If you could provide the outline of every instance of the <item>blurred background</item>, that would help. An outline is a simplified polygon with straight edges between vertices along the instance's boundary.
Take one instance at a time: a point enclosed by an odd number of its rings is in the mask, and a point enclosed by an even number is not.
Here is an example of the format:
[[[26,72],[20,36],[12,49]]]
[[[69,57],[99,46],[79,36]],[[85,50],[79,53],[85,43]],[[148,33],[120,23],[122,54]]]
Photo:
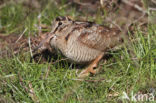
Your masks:
[[[0,0],[0,32],[9,34],[12,33],[18,33],[22,32],[25,28],[29,28],[27,32],[32,32],[33,34],[37,32],[37,28],[36,27],[38,23],[38,16],[41,15],[40,19],[42,24],[51,25],[52,20],[56,17],[59,16],[69,16],[75,19],[91,21],[97,22],[96,23],[105,25],[108,24],[104,22],[112,21],[118,24],[118,25],[123,24],[127,24],[131,22],[135,19],[135,20],[139,18],[139,17],[143,15],[143,13],[147,12],[148,6],[149,4],[153,9],[155,4],[155,3],[150,1],[154,1],[152,0],[129,0],[131,1],[125,0]],[[144,20],[146,23],[147,19],[144,15]]]

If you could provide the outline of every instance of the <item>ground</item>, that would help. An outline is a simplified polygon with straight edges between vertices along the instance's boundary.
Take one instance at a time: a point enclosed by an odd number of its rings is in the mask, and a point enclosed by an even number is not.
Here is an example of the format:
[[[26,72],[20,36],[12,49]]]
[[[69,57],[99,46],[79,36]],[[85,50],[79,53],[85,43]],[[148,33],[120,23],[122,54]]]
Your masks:
[[[148,95],[147,98],[143,97],[143,102],[152,102],[156,101],[156,38],[156,25],[153,20],[155,16],[156,12],[151,12],[151,14],[147,20],[151,21],[147,23],[147,21],[143,19],[141,22],[137,20],[128,33],[129,42],[123,44],[121,48],[115,51],[110,51],[108,55],[101,61],[98,68],[101,68],[101,71],[97,74],[92,76],[92,75],[82,80],[77,78],[77,74],[82,70],[78,69],[77,65],[69,63],[60,55],[51,56],[51,60],[35,61],[30,61],[31,53],[23,51],[17,54],[13,54],[14,51],[10,52],[11,56],[5,55],[9,53],[2,54],[4,49],[7,49],[7,46],[15,40],[10,38],[12,37],[15,38],[17,34],[17,39],[22,34],[22,32],[27,41],[27,38],[36,36],[40,33],[39,27],[40,23],[46,25],[46,27],[42,29],[42,33],[50,31],[51,22],[55,17],[60,16],[69,16],[74,19],[81,19],[89,21],[93,21],[100,24],[111,26],[114,22],[104,23],[107,16],[114,13],[114,12],[118,14],[116,25],[117,24],[124,22],[124,18],[123,21],[120,16],[125,16],[123,11],[121,15],[120,9],[116,8],[113,8],[114,3],[107,2],[107,8],[104,4],[100,7],[100,2],[94,2],[94,1],[90,4],[85,0],[87,3],[74,2],[77,0],[59,0],[53,1],[49,0],[43,1],[39,0],[39,1],[33,0],[35,1],[28,0],[27,2],[24,0],[20,2],[16,0],[5,0],[7,1],[2,0],[0,3],[0,35],[7,35],[11,36],[4,39],[0,38],[0,81],[0,103],[12,103],[19,102],[34,103],[38,102],[43,103],[54,103],[58,102],[65,103],[74,103],[72,102],[83,103],[89,102],[98,103],[107,103],[114,102],[125,103],[134,101],[132,97],[136,95],[136,100],[138,95]],[[126,94],[130,100],[121,98]],[[143,4],[147,8],[146,0],[144,0]],[[136,15],[135,11],[131,18]],[[90,5],[88,7],[84,5]],[[13,40],[10,43],[9,40]],[[8,47],[10,48],[14,46]]]

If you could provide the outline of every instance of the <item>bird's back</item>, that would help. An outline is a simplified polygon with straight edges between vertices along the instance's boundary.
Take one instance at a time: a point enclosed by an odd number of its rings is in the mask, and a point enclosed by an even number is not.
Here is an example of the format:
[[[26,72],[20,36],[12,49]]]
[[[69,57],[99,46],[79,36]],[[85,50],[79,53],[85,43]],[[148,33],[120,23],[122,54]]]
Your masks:
[[[73,29],[66,37],[67,41],[67,47],[65,53],[66,56],[72,60],[78,62],[88,62],[94,60],[100,53],[105,52],[110,48],[112,48],[116,45],[120,43],[121,38],[120,34],[121,35],[119,30],[114,28],[109,28],[104,26],[100,26],[100,25],[88,22],[75,22]]]

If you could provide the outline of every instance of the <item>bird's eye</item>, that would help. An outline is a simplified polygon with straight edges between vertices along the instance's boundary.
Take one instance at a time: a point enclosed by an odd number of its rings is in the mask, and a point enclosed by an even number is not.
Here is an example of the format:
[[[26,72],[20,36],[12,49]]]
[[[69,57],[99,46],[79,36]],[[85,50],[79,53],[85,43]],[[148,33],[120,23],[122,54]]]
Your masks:
[[[58,25],[62,25],[62,22],[59,22]]]

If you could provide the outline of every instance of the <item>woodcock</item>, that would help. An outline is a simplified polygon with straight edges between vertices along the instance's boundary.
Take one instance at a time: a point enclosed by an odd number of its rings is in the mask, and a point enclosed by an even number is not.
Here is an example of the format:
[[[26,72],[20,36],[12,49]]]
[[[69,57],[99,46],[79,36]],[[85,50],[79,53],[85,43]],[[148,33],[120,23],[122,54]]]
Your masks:
[[[98,63],[106,53],[108,50],[118,45],[122,42],[122,34],[120,30],[116,28],[111,28],[93,23],[94,22],[80,21],[74,21],[67,17],[57,17],[53,22],[52,26],[52,30],[50,35],[49,42],[51,47],[54,48],[59,51],[66,57],[71,61],[75,62],[76,63],[87,63],[90,65],[78,75],[80,76],[78,77],[83,77],[89,74],[90,73],[94,74],[97,72],[93,69],[97,67]]]

